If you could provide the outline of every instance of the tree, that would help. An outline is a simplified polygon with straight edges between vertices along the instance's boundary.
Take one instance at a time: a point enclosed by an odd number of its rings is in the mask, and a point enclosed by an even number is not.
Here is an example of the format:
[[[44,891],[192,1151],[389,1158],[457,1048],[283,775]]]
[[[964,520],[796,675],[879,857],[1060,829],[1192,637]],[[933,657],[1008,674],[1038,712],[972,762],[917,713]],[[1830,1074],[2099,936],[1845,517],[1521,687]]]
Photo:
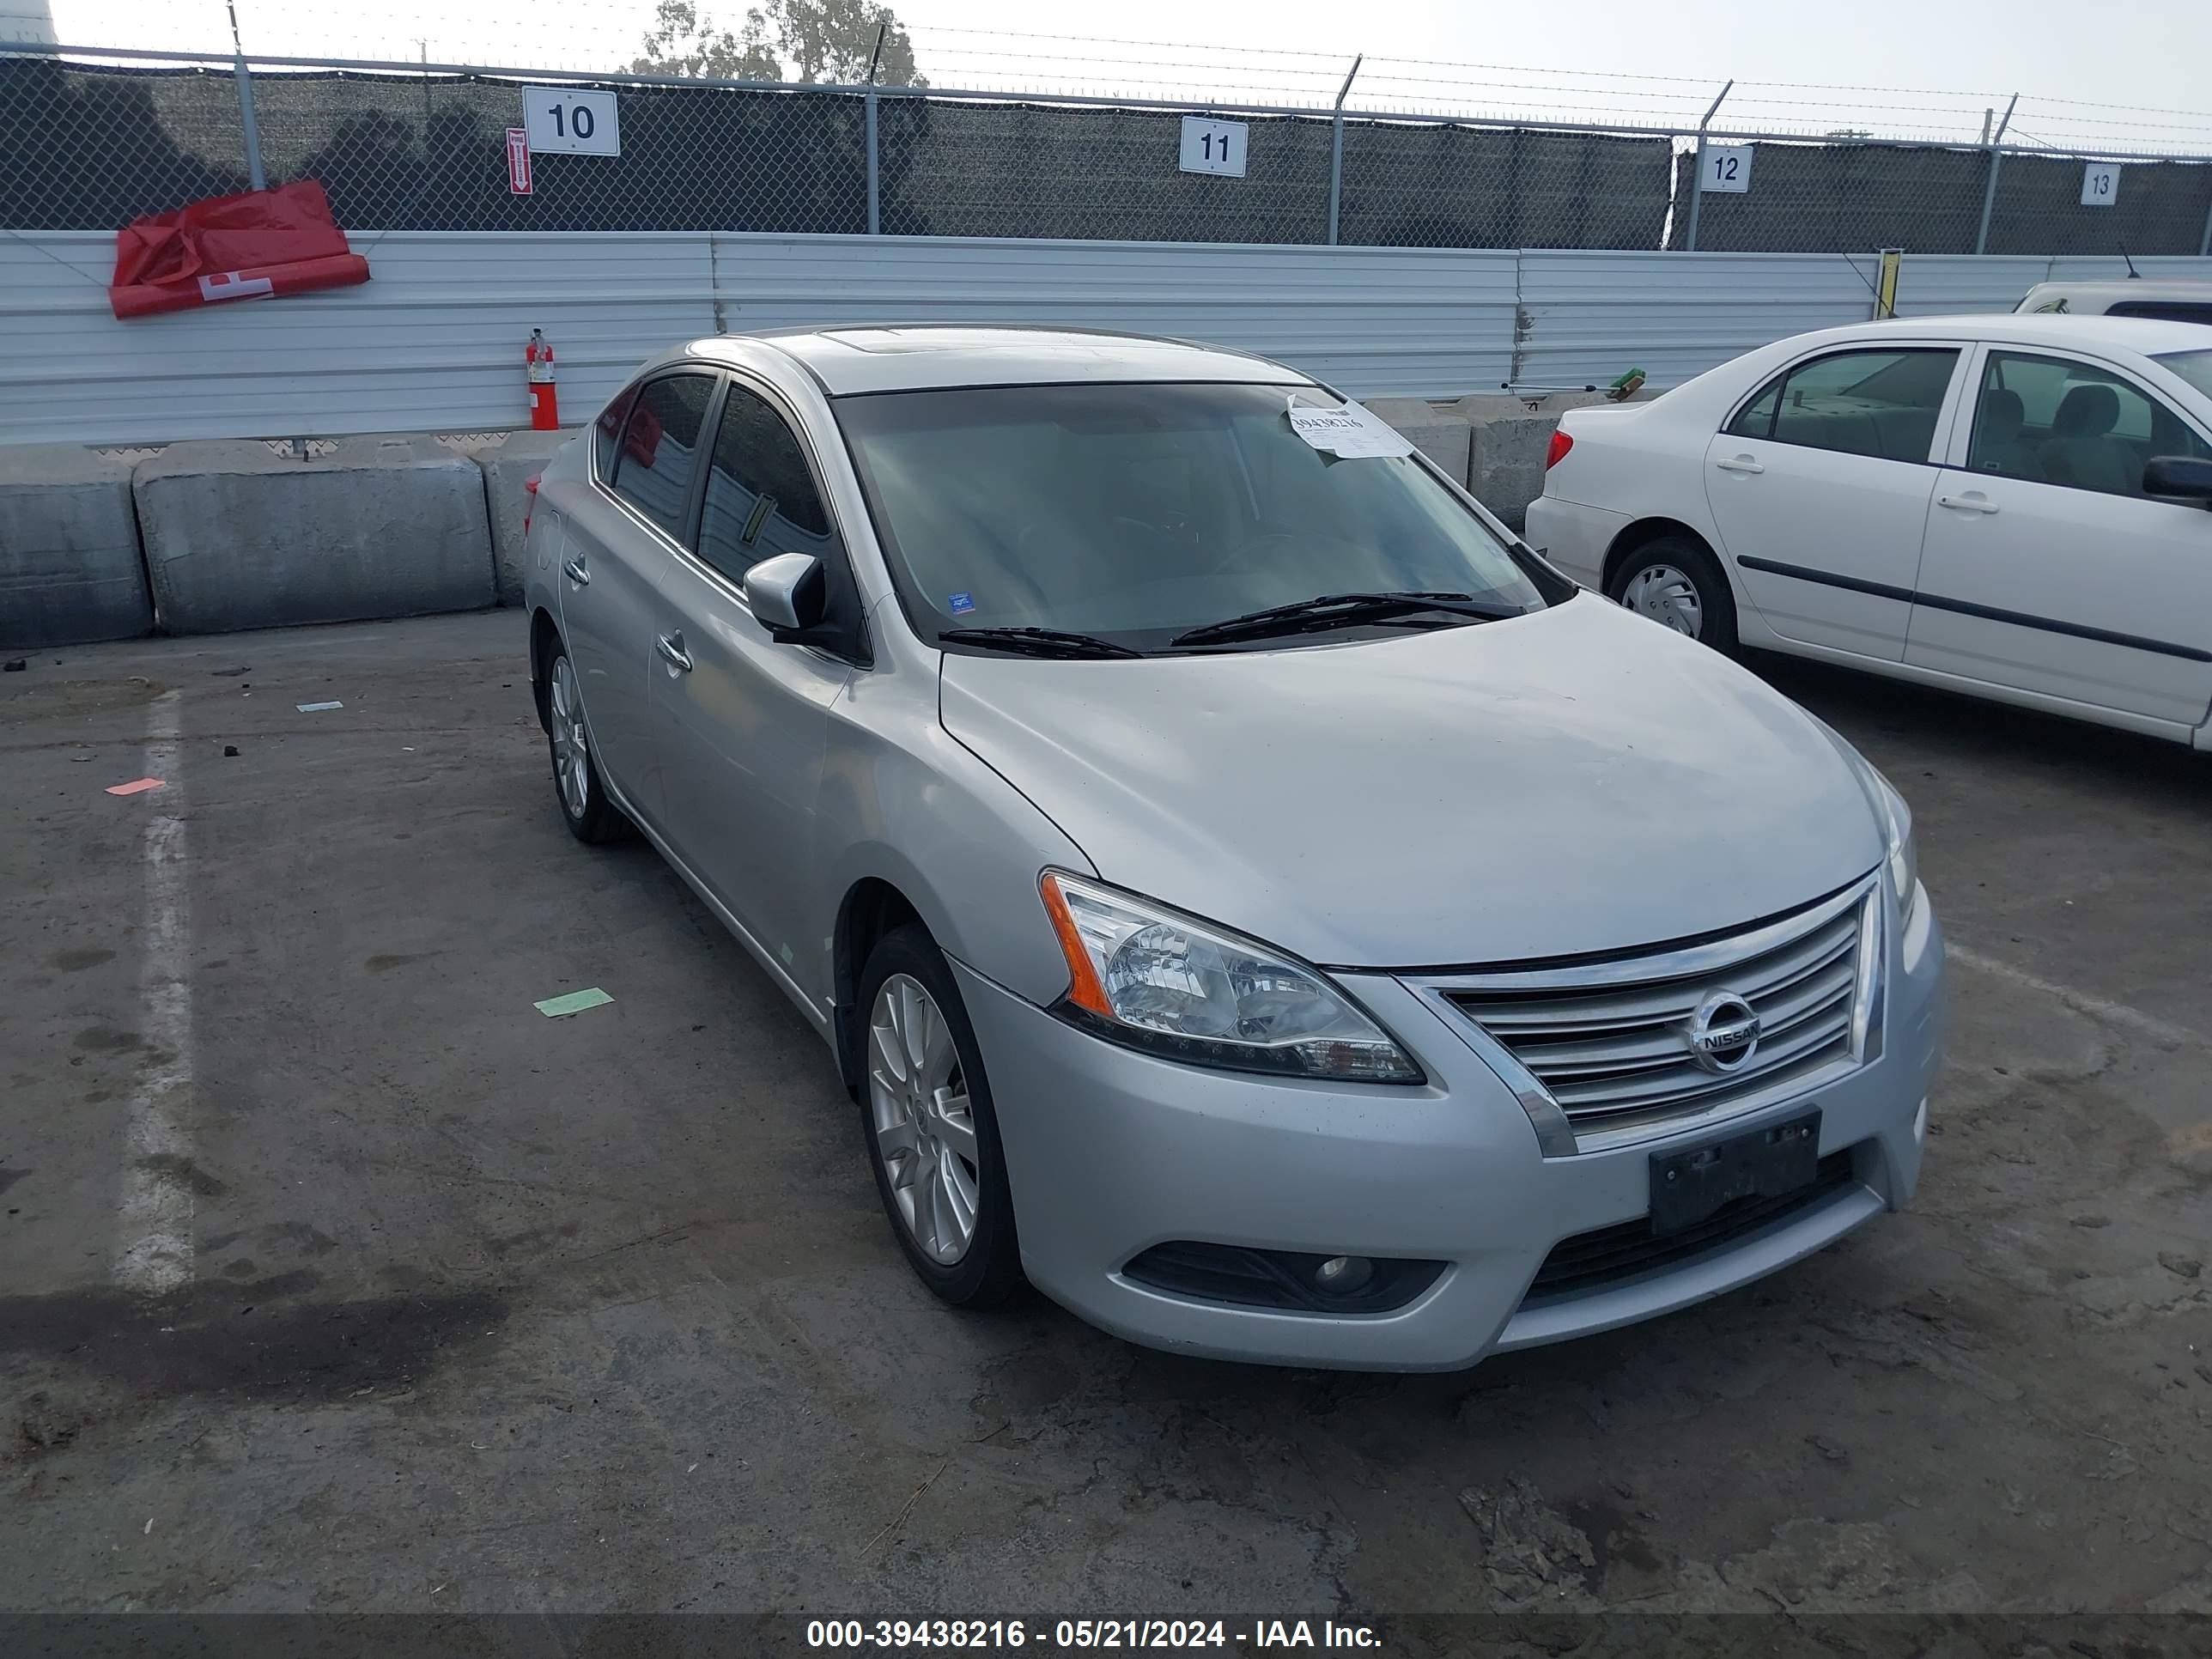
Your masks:
[[[659,0],[655,27],[644,40],[644,54],[631,64],[632,72],[714,79],[795,81],[804,83],[857,84],[866,81],[881,28],[881,52],[876,61],[876,83],[889,86],[927,86],[916,67],[911,38],[889,7],[877,0],[769,0],[747,10],[739,30],[725,29],[690,0]]]

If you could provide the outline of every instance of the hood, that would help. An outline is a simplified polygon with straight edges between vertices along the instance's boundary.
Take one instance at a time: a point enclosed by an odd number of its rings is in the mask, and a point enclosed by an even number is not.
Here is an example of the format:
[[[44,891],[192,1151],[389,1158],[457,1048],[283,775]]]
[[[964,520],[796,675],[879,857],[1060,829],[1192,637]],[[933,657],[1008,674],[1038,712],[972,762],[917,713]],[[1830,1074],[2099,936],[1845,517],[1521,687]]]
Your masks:
[[[1866,873],[1885,852],[1870,806],[1853,771],[1810,715],[1718,653],[1587,594],[1523,618],[1355,642],[1136,660],[1064,661],[947,653],[942,669],[941,717],[952,735],[1010,781],[1085,851],[1102,878],[1327,965],[1377,968],[1468,965],[1624,950],[1729,928],[1793,908]]]

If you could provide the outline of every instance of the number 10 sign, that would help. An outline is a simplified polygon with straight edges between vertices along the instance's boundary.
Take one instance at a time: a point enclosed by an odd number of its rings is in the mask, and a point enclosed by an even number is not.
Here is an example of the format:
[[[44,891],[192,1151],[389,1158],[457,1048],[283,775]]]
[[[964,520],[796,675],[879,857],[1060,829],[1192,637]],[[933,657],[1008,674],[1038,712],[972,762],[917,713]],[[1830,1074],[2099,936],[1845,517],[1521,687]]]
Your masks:
[[[617,94],[611,92],[529,85],[523,88],[525,120],[530,152],[617,156],[621,154]]]
[[[1241,178],[1246,176],[1247,124],[1187,115],[1182,120],[1180,169],[1186,172],[1219,174]]]

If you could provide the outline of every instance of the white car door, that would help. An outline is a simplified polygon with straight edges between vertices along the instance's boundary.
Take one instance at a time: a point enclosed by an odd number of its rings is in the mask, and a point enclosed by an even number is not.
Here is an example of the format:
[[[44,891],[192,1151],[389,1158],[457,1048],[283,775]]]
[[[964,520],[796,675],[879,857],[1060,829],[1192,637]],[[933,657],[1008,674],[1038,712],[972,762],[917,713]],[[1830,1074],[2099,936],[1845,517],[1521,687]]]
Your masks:
[[[1706,450],[1705,490],[1716,527],[1742,590],[1765,622],[1785,639],[1893,662],[1902,657],[1929,503],[1934,489],[1936,434],[1944,428],[1962,351],[1959,345],[1913,343],[1833,347],[1790,364],[1737,408]]]
[[[2081,702],[2112,714],[2195,727],[2212,707],[2212,515],[2201,506],[2148,499],[2142,494],[2142,465],[2154,454],[2212,458],[2212,441],[2170,403],[2115,366],[2069,354],[1990,345],[1976,352],[1973,418],[1958,422],[1931,506],[1905,662],[1990,684]]]

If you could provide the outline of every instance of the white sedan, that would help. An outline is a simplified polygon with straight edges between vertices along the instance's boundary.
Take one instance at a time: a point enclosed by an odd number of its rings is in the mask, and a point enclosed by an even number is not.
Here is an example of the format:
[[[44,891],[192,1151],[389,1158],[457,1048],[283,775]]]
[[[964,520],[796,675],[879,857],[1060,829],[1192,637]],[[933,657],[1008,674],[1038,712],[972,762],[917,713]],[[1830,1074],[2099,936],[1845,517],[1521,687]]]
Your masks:
[[[1797,336],[1749,353],[1647,403],[1571,410],[1553,439],[1543,495],[1528,511],[1528,539],[1570,574],[1633,610],[1723,650],[1752,646],[1803,655],[2212,748],[2212,354],[2201,325],[2128,318],[2019,314],[1893,320]]]

